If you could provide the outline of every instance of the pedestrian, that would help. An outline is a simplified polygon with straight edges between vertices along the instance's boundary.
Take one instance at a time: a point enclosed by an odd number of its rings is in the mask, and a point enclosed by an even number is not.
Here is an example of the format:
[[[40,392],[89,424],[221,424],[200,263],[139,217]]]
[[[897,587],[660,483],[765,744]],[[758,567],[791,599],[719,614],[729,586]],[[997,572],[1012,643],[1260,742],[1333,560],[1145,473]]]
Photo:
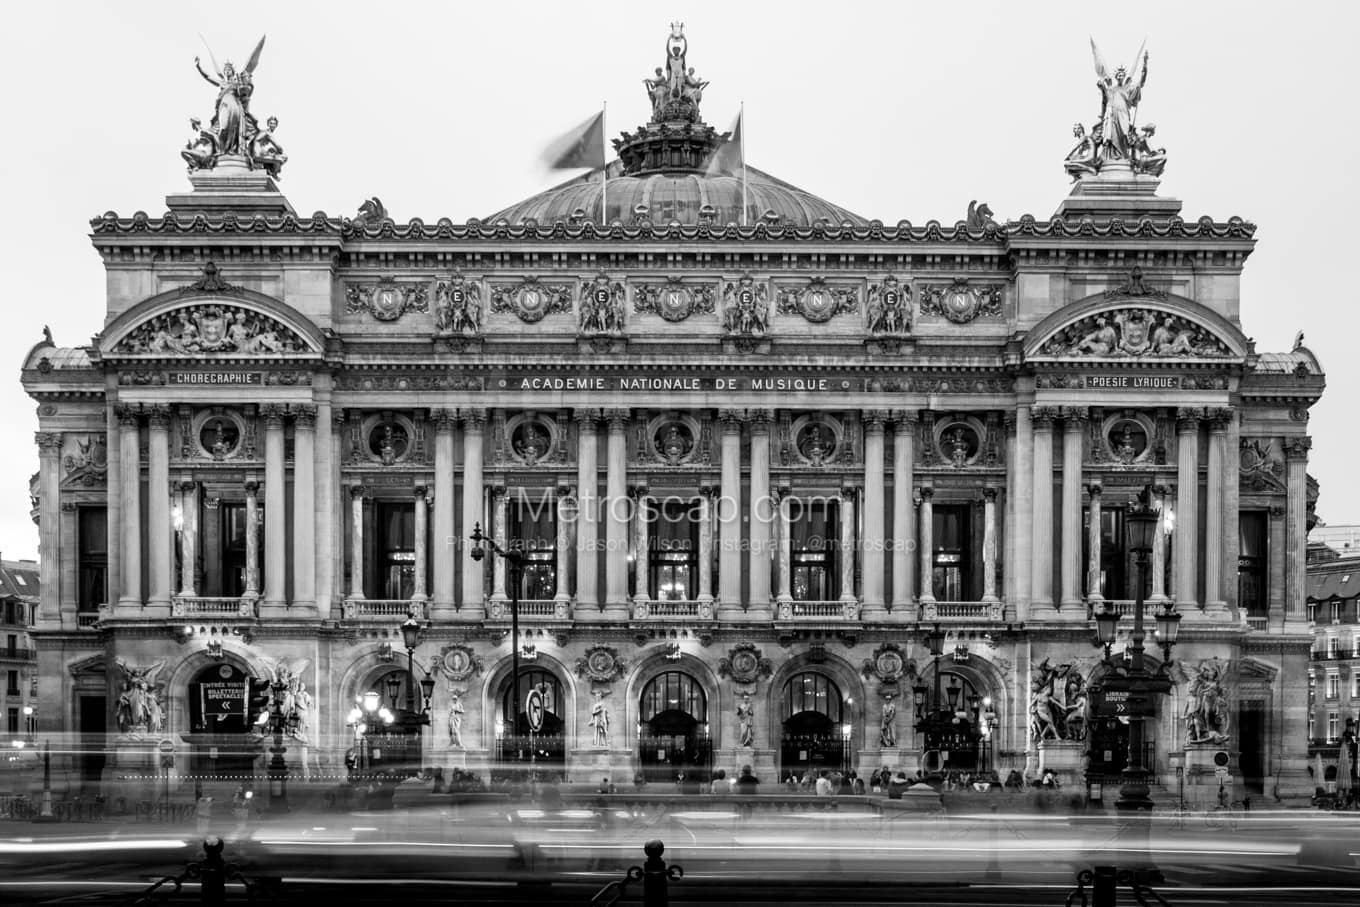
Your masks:
[[[236,826],[233,833],[235,837],[242,837],[246,832],[249,815],[250,802],[254,794],[244,784],[239,786],[233,796],[232,807],[232,813],[236,822]]]
[[[821,797],[827,797],[832,795],[832,788],[828,770],[823,769],[819,774],[815,784],[815,795]]]
[[[856,772],[852,771],[849,776],[851,781],[851,793],[855,795],[864,795],[866,791],[864,780],[858,777]]]
[[[710,792],[715,795],[723,795],[728,794],[732,791],[726,777],[726,773],[724,769],[718,769],[713,776],[710,787]]]
[[[756,795],[759,782],[758,778],[754,776],[751,765],[747,764],[742,766],[740,775],[735,783],[735,792],[740,795],[751,796]]]
[[[213,797],[207,796],[199,796],[196,801],[195,809],[196,821],[196,830],[199,835],[207,835],[210,829]]]
[[[891,779],[888,785],[888,799],[901,800],[904,793],[910,785],[903,771],[898,771]]]

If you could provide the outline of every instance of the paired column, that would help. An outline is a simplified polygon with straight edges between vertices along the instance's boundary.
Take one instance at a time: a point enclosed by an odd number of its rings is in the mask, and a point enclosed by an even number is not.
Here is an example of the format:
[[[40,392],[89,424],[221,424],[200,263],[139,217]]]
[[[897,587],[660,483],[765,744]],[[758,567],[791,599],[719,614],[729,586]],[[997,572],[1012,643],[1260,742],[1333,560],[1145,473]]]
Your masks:
[[[245,523],[245,589],[243,598],[253,601],[258,599],[260,594],[259,530],[258,483],[252,479],[244,483],[246,500]],[[362,536],[362,521],[359,520],[359,535]]]
[[[1102,571],[1101,554],[1102,542],[1101,513],[1103,488],[1099,482],[1094,482],[1087,486],[1089,498],[1088,537],[1088,556],[1086,584],[1088,601],[1094,606],[1104,601],[1101,589],[1101,575]]]
[[[912,543],[916,538],[911,498],[913,482],[914,442],[917,413],[911,409],[894,411],[893,527],[892,562],[892,612],[904,620],[909,620],[913,594],[913,560]]]
[[[719,525],[719,617],[736,621],[744,616],[742,609],[740,548],[741,550],[740,416],[736,411],[725,410],[718,412],[721,423],[721,481],[720,494],[717,504],[717,517]]]
[[[351,486],[350,493],[352,532],[352,545],[350,575],[350,599],[360,600],[364,599],[364,576],[365,572],[364,555],[365,548],[364,525],[364,498],[367,490],[362,486]]]
[[[1021,404],[1016,408],[1014,447],[1015,451],[1014,476],[1015,544],[1013,568],[1015,584],[1017,619],[1022,622],[1029,619],[1032,593],[1031,583],[1033,572],[1032,558],[1035,542],[1032,532],[1034,515],[1033,484],[1033,453],[1034,435],[1029,405]],[[1046,551],[1048,544],[1040,542]]]
[[[712,487],[700,487],[698,503],[699,517],[698,601],[708,603],[713,602],[712,566],[713,562]]]
[[[558,486],[555,502],[557,521],[555,542],[556,552],[554,579],[554,601],[566,603],[571,599],[567,577],[568,552],[572,550],[573,534],[576,529],[579,516],[579,504],[572,498],[569,486]]]
[[[983,490],[984,502],[984,539],[983,548],[984,588],[982,600],[991,603],[999,601],[997,586],[997,528],[996,507],[997,489],[989,487]]]
[[[605,412],[608,428],[607,442],[606,511],[606,574],[605,617],[625,621],[631,613],[628,602],[629,505],[627,494],[627,464],[626,431],[629,415],[628,409],[612,409]]]
[[[1153,487],[1153,505],[1158,515],[1153,540],[1153,549],[1151,555],[1150,602],[1159,603],[1167,601],[1165,581],[1166,571],[1165,567],[1166,549],[1166,518],[1167,496],[1171,490],[1162,484]]]
[[[427,582],[427,490],[425,486],[415,486],[414,491],[414,515],[413,519],[414,541],[414,578],[412,600],[422,602],[428,599]]]
[[[313,546],[315,563],[313,592],[318,616],[321,620],[329,620],[335,593],[334,583],[338,573],[334,560],[336,552],[344,550],[334,542],[335,526],[343,524],[343,514],[337,511],[337,496],[341,490],[338,477],[334,477],[333,411],[329,401],[329,386],[315,389],[320,396],[313,427],[313,444],[315,448],[315,464],[313,470],[313,500],[315,508],[315,518],[313,530]],[[318,531],[332,533],[328,538],[317,538]]]
[[[1205,530],[1205,601],[1206,611],[1226,620],[1227,605],[1224,595],[1224,563],[1223,550],[1224,518],[1223,507],[1227,425],[1234,415],[1231,409],[1214,409],[1209,411],[1209,438],[1206,489]]]
[[[863,414],[865,434],[864,498],[862,554],[862,618],[879,617],[886,613],[884,589],[885,571],[884,555],[885,543],[885,492],[884,481],[885,423],[888,414],[884,411],[870,410]]]
[[[649,519],[651,514],[648,494],[646,486],[639,486],[635,491],[635,541],[634,582],[633,597],[635,601],[645,604],[649,599],[650,550],[649,535],[650,530]]]
[[[474,524],[484,524],[483,457],[483,439],[487,413],[479,408],[461,411],[463,422],[463,515],[462,524],[464,537],[471,534]],[[459,617],[466,621],[480,621],[485,618],[484,576],[482,563],[471,559],[472,544],[461,544],[463,577],[461,602]],[[484,532],[490,527],[483,526]]]
[[[578,467],[578,505],[576,555],[576,595],[578,606],[589,608],[599,608],[597,539],[599,511],[596,412],[589,410],[577,410],[574,415],[579,430],[577,447]]]
[[[284,414],[281,406],[269,405],[262,408],[266,426],[265,439],[265,543],[266,549],[263,606],[280,608],[286,605],[286,512],[284,462]]]
[[[292,408],[294,425],[293,488],[293,590],[292,601],[294,605],[310,609],[317,606],[316,582],[318,567],[315,538],[316,518],[316,485],[315,476],[317,407],[310,405],[297,405]]]
[[[770,447],[769,426],[771,414],[764,410],[751,411],[751,443],[749,544],[748,557],[749,592],[748,620],[767,620],[771,618],[770,587],[772,556],[772,527],[776,515],[769,484]]]
[[[1081,604],[1081,589],[1082,461],[1082,448],[1085,425],[1085,411],[1078,408],[1064,409],[1062,501],[1061,606],[1074,608]]]
[[[431,616],[433,620],[448,620],[454,616],[455,555],[469,545],[465,540],[455,535],[453,474],[454,462],[453,412],[447,409],[435,409],[431,415],[435,425],[435,469],[433,529],[434,556],[433,561],[433,604]]]
[[[120,496],[122,523],[122,588],[119,598],[119,605],[140,608],[142,601],[141,573],[142,569],[141,538],[140,430],[136,409],[124,406],[118,410],[119,424],[121,483]]]
[[[39,448],[40,468],[39,472],[40,542],[39,554],[40,588],[40,612],[44,620],[57,621],[60,615],[60,594],[59,569],[61,562],[60,549],[60,471],[62,435],[56,432],[37,432],[35,438]]]
[[[855,565],[855,489],[843,486],[840,497],[840,530],[841,538],[840,585],[840,601],[846,603],[857,602],[854,585]]]
[[[1296,437],[1285,440],[1287,497],[1286,524],[1286,580],[1285,613],[1286,621],[1305,620],[1306,572],[1306,470],[1311,441],[1310,437]]]
[[[173,568],[172,561],[171,521],[169,473],[169,428],[170,412],[168,406],[157,405],[150,408],[148,416],[149,435],[148,444],[148,522],[149,572],[148,607],[159,609],[165,616],[169,615]]]
[[[782,603],[791,602],[791,554],[792,550],[791,537],[792,520],[791,509],[791,489],[784,487],[779,490],[778,504],[779,530],[779,550],[778,581],[775,601]]]
[[[179,533],[181,570],[179,595],[188,597],[196,595],[197,591],[195,582],[196,550],[199,529],[198,522],[199,518],[198,483],[191,481],[186,481],[180,484],[182,524]]]
[[[1032,412],[1033,424],[1033,453],[1032,576],[1031,581],[1032,607],[1037,615],[1045,612],[1052,613],[1054,600],[1052,578],[1053,512],[1053,425],[1057,412],[1051,407],[1035,407]]]
[[[1178,445],[1178,461],[1176,525],[1173,537],[1175,545],[1174,577],[1178,606],[1182,613],[1188,613],[1198,601],[1197,577],[1198,515],[1198,432],[1201,413],[1198,409],[1179,409],[1177,425]]]
[[[919,559],[920,567],[919,572],[920,582],[919,601],[923,603],[934,602],[933,587],[933,489],[924,486],[920,489],[919,522],[920,538]]]

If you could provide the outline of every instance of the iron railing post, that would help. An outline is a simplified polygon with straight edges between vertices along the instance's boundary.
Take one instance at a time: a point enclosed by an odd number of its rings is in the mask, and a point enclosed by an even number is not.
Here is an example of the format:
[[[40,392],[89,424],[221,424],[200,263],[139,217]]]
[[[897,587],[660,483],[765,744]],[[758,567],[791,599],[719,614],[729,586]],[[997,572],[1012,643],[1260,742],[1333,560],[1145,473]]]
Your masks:
[[[674,875],[677,879],[683,873],[678,865],[668,870],[662,855],[664,851],[664,843],[658,839],[654,839],[644,844],[644,851],[647,857],[643,867],[643,907],[668,907],[668,879]]]
[[[225,842],[214,836],[204,840],[203,847],[205,856],[201,866],[200,891],[202,904],[216,907],[225,903],[225,866],[222,856]]]

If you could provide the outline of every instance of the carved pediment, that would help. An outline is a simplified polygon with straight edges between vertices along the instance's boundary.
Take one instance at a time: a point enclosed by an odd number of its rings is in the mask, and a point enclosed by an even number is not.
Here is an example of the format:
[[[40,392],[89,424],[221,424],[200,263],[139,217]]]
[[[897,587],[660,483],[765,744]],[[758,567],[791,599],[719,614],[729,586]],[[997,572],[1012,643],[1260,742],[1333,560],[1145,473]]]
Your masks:
[[[1226,342],[1206,326],[1184,315],[1144,306],[1116,306],[1090,314],[1056,330],[1043,343],[1038,352],[1039,356],[1069,358],[1175,359],[1231,357],[1233,352]]]
[[[305,352],[310,350],[308,343],[294,331],[273,317],[244,306],[214,301],[187,304],[158,312],[127,333],[114,347],[115,352],[139,354],[182,355],[262,355]]]

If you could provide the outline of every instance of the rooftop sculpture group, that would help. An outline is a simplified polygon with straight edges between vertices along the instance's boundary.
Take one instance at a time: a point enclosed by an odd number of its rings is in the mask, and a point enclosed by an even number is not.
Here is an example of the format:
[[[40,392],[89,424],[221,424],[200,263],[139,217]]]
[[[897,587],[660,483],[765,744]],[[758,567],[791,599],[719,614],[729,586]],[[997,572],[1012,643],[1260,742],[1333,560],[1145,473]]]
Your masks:
[[[669,119],[696,119],[704,88],[710,83],[697,79],[693,66],[686,68],[687,40],[683,34],[683,22],[673,22],[666,46],[667,56],[665,68],[657,67],[655,71],[656,79],[643,79],[653,110],[653,121],[658,122]]]
[[[260,169],[277,178],[288,157],[273,136],[279,124],[276,117],[268,117],[263,130],[248,108],[254,89],[253,78],[265,41],[262,36],[244,68],[238,71],[230,60],[219,68],[209,49],[213,75],[204,71],[199,58],[195,57],[195,66],[202,78],[218,89],[213,116],[206,130],[198,117],[190,120],[191,136],[181,154],[190,171],[211,170],[228,161],[234,161],[250,169]]]
[[[1166,162],[1166,149],[1153,149],[1150,142],[1155,134],[1155,125],[1137,126],[1135,121],[1142,90],[1147,78],[1148,54],[1142,48],[1134,62],[1135,69],[1131,76],[1122,65],[1111,75],[1093,39],[1091,43],[1097,78],[1096,83],[1101,95],[1101,115],[1088,134],[1082,123],[1075,124],[1072,131],[1077,143],[1066,157],[1065,168],[1076,181],[1096,175],[1107,169],[1121,169],[1160,177]]]

